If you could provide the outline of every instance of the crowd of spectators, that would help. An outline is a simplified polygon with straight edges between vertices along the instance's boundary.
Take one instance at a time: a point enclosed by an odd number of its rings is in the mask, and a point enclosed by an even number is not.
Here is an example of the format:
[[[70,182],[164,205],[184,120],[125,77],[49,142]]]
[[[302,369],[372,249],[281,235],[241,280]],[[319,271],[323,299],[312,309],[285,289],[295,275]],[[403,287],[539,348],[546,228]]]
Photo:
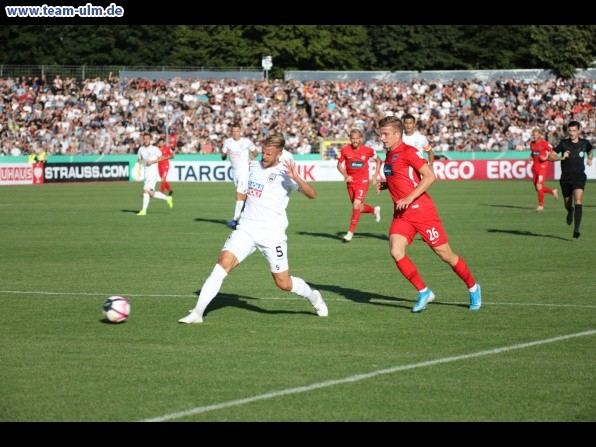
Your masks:
[[[375,131],[376,121],[389,114],[414,114],[419,130],[428,137],[435,151],[506,151],[529,150],[529,141],[532,128],[539,127],[550,142],[555,143],[566,135],[564,125],[573,119],[581,123],[583,137],[594,140],[595,80],[578,78],[569,80],[557,79],[534,81],[503,79],[492,81],[472,80],[432,81],[307,81],[211,79],[127,80],[116,77],[88,79],[62,78],[58,75],[50,80],[34,77],[0,77],[0,155],[25,155],[43,150],[48,154],[128,154],[137,152],[143,132],[166,135],[177,153],[190,154],[218,154],[234,120],[242,123],[243,134],[257,143],[270,131],[280,131],[288,137],[288,148],[296,154],[317,153],[321,139],[347,139],[350,128],[363,128],[366,144],[382,150]]]

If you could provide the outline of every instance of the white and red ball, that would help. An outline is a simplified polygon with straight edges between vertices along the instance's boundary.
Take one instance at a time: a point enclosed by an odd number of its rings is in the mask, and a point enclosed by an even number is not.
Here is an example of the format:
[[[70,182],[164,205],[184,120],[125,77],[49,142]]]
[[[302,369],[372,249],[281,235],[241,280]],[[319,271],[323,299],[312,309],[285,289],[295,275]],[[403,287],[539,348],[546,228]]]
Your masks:
[[[108,322],[113,323],[121,323],[125,321],[130,314],[131,308],[130,304],[127,299],[121,296],[110,296],[104,303],[102,307],[102,313],[104,317]]]

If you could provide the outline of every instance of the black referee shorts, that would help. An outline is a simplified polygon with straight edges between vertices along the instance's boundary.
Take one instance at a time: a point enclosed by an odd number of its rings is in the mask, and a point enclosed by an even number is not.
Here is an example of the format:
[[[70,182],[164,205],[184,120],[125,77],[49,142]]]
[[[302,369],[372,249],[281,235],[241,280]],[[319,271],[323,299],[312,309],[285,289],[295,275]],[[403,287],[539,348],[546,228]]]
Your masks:
[[[585,184],[586,186],[587,176],[585,173],[581,173],[570,179],[560,179],[560,185],[563,197],[569,197],[573,195],[573,191],[577,189],[585,190]]]

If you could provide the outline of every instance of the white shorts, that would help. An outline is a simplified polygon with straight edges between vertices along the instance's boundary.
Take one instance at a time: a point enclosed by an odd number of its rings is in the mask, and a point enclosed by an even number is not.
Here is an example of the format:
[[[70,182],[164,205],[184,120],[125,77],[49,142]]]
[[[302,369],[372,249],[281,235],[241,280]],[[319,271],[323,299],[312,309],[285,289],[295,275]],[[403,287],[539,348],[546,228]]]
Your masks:
[[[270,232],[260,231],[251,231],[251,234],[239,227],[230,234],[221,251],[229,251],[234,254],[240,263],[253,253],[257,249],[262,253],[269,263],[271,273],[277,273],[287,271],[289,267],[287,252],[287,238],[286,234],[273,234]]]
[[[157,182],[159,177],[159,175],[157,172],[154,174],[146,169],[145,172],[144,190],[150,191],[154,191]]]
[[[238,170],[234,171],[234,183],[236,187],[237,192],[242,194],[246,194],[248,190],[248,186],[249,170],[245,169],[246,170]]]

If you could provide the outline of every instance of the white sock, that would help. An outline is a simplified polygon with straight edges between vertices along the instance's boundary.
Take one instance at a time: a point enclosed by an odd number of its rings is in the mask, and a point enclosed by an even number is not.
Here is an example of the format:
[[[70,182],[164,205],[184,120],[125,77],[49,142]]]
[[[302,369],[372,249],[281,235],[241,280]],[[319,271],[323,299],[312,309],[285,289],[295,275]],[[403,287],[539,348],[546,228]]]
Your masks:
[[[476,291],[477,289],[477,284],[476,284],[471,288],[469,288],[469,292],[473,292],[472,293]]]
[[[156,191],[153,197],[159,199],[163,200],[167,200],[168,197],[164,194],[162,192]]]
[[[292,287],[291,292],[302,297],[307,299],[314,305],[318,303],[318,296],[314,294],[312,288],[302,279],[297,277],[291,276],[293,286]]]
[[[143,196],[143,210],[147,210],[149,203],[150,199],[150,195],[148,193],[144,193]]]
[[[225,270],[220,264],[216,264],[211,273],[203,285],[201,289],[197,303],[194,310],[196,312],[202,317],[205,310],[210,303],[215,297],[218,294],[224,280],[228,273]]]
[[[244,201],[236,201],[235,208],[234,216],[233,220],[238,220],[240,216],[242,209],[244,205]]]

